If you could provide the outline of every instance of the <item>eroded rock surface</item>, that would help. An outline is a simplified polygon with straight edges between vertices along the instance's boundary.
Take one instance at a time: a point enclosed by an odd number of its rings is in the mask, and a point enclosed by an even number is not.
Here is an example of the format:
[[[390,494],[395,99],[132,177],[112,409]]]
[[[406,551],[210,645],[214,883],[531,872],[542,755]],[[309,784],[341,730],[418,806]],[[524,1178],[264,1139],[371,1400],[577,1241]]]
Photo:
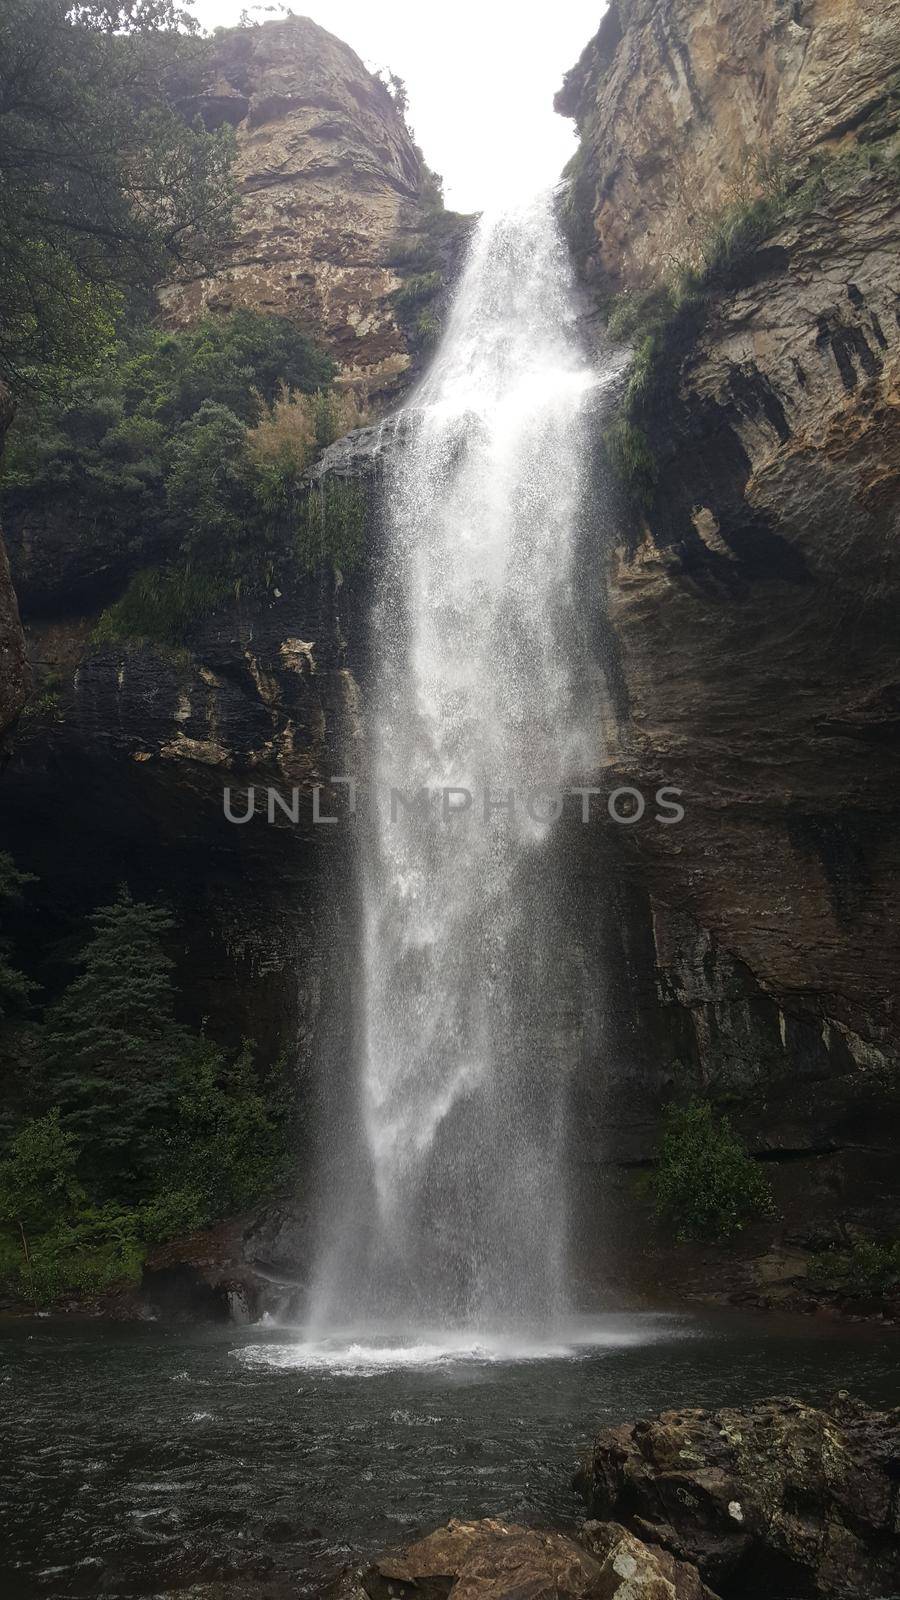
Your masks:
[[[623,994],[603,1058],[631,1063],[613,1074],[597,1133],[610,1161],[647,1159],[654,1149],[654,1106],[684,1093],[726,1094],[750,1147],[773,1162],[781,1222],[753,1244],[761,1260],[777,1245],[822,1248],[842,1222],[890,1236],[900,1221],[896,1166],[898,901],[900,897],[898,598],[900,351],[896,280],[900,219],[896,129],[900,7],[861,8],[841,1],[637,0],[613,7],[561,94],[561,108],[578,117],[582,140],[568,199],[575,258],[602,307],[612,289],[659,284],[721,208],[758,193],[756,155],[786,161],[801,176],[808,155],[837,156],[813,197],[710,273],[696,301],[671,323],[666,360],[652,364],[639,418],[653,481],[617,497],[613,475],[601,468],[590,553],[602,548],[602,581],[583,590],[598,613],[606,684],[604,723],[606,775],[651,795],[659,783],[683,789],[684,822],[614,830],[623,936],[612,952]],[[610,417],[598,423],[599,456]],[[761,1279],[744,1289],[768,1297]]]
[[[557,110],[576,119],[583,139],[577,166],[579,226],[576,237],[584,268],[616,288],[647,279],[690,250],[691,237],[715,209],[751,192],[757,157],[763,152],[793,165],[812,152],[835,147],[877,121],[880,134],[897,123],[896,75],[900,67],[900,0],[862,6],[855,0],[612,0],[600,28],[557,95]]]
[[[226,120],[236,128],[238,207],[235,243],[211,275],[168,287],[161,295],[165,316],[173,323],[190,322],[205,308],[224,312],[240,306],[295,316],[337,358],[342,378],[372,400],[382,400],[403,385],[414,356],[397,296],[407,278],[447,263],[465,229],[465,219],[447,219],[401,114],[384,83],[368,71],[352,49],[306,17],[295,17],[222,33],[204,89],[184,108],[214,126]]]

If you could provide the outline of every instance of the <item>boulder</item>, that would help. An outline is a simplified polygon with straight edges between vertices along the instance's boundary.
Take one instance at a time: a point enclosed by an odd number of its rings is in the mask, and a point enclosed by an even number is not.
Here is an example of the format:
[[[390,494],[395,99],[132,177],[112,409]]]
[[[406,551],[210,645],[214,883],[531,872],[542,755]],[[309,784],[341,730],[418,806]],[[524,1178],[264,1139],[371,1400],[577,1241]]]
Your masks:
[[[765,1594],[768,1600],[822,1597],[831,1600],[868,1600],[900,1590],[900,1551],[896,1491],[900,1467],[900,1410],[880,1413],[842,1395],[822,1410],[792,1398],[772,1399],[741,1408],[673,1411],[601,1431],[575,1481],[593,1516],[618,1519],[640,1538],[660,1545],[679,1560],[695,1563],[702,1577],[726,1598]]]
[[[676,1560],[666,1551],[649,1549],[622,1527],[586,1524],[583,1544],[563,1535],[487,1519],[474,1522],[455,1520],[415,1544],[380,1558],[346,1581],[340,1592],[344,1600],[383,1600],[419,1596],[434,1600],[449,1595],[455,1600],[714,1600],[694,1569]]]

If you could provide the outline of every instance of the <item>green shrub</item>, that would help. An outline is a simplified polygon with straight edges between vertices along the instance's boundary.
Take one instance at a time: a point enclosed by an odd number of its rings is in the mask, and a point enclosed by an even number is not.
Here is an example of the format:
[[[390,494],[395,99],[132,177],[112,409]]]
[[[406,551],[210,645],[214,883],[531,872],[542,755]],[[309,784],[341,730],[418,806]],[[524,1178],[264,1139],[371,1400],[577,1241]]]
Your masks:
[[[603,437],[603,444],[610,466],[616,477],[628,490],[635,501],[645,507],[651,504],[658,473],[658,469],[646,436],[642,430],[623,418],[618,418],[609,425]]]
[[[393,299],[395,305],[400,309],[415,308],[434,298],[442,286],[442,277],[439,271],[431,271],[426,273],[415,275],[406,280],[400,288],[394,292]]]
[[[302,570],[310,571],[328,558],[342,572],[351,571],[360,561],[364,546],[366,507],[365,493],[358,484],[332,478],[327,478],[308,492],[299,511],[296,536],[296,555]]]
[[[415,344],[421,349],[429,349],[438,343],[442,330],[442,324],[440,319],[431,309],[427,308],[419,312],[415,321],[412,333],[412,338]]]
[[[94,913],[75,979],[32,1028],[33,1046],[23,1055],[6,1049],[0,1173],[0,1285],[35,1304],[48,1304],[65,1293],[96,1294],[138,1281],[146,1248],[246,1209],[281,1182],[287,1170],[286,1131],[293,1099],[282,1063],[264,1078],[255,1069],[249,1044],[234,1057],[177,1021],[173,963],[165,948],[175,927],[165,910],[135,900],[124,889],[116,901]],[[19,894],[30,878],[0,854],[0,893]],[[0,1035],[8,1046],[8,1026],[0,1013]]]
[[[11,1012],[26,1012],[38,986],[13,964],[10,958],[12,954],[11,943],[0,931],[0,1022]],[[36,880],[32,874],[21,871],[7,852],[0,852],[0,914],[4,907],[21,901],[25,889]]]
[[[303,515],[302,475],[318,451],[362,420],[352,396],[329,389],[335,365],[287,318],[240,310],[228,318],[210,317],[181,333],[146,330],[132,333],[98,372],[67,384],[61,397],[42,396],[22,407],[4,459],[2,481],[10,516],[58,505],[76,536],[111,565],[140,566],[123,593],[102,615],[94,638],[99,642],[144,639],[178,648],[193,624],[239,594],[268,593],[294,561]],[[320,541],[323,560],[330,554],[326,538]]]
[[[865,1294],[879,1294],[900,1285],[900,1241],[879,1242],[861,1236],[846,1248],[837,1247],[814,1254],[809,1263],[807,1275],[811,1284],[817,1287],[850,1295]]]
[[[684,1107],[673,1107],[666,1113],[657,1167],[650,1182],[657,1216],[673,1228],[679,1241],[691,1238],[725,1239],[733,1235],[752,1219],[773,1214],[772,1190],[761,1170],[746,1151],[724,1116],[719,1116],[708,1102],[694,1101]]]
[[[77,1147],[73,1134],[62,1127],[59,1107],[55,1108],[42,1117],[26,1122],[11,1141],[7,1152],[0,1164],[0,1227],[23,1229],[27,1232],[46,1230],[63,1214],[80,1204],[84,1197],[77,1175]]]
[[[17,1237],[6,1229],[0,1236],[0,1283],[37,1306],[49,1304],[65,1294],[95,1295],[139,1283],[145,1252],[138,1230],[138,1217],[133,1210],[112,1205],[96,1209],[86,1205],[41,1234],[30,1235],[23,1229]]]
[[[92,634],[92,642],[99,644],[146,641],[166,647],[177,647],[183,644],[188,633],[200,617],[209,615],[226,602],[232,592],[227,583],[219,578],[174,567],[169,569],[153,568],[140,572],[131,580],[121,598],[102,613]]]

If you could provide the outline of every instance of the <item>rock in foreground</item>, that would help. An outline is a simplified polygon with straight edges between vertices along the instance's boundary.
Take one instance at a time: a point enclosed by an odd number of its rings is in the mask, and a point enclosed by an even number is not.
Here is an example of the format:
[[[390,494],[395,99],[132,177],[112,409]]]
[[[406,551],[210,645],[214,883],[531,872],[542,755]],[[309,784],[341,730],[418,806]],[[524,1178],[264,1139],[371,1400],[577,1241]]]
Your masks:
[[[897,1488],[900,1471],[900,1411],[880,1413],[843,1396],[821,1410],[794,1399],[773,1399],[738,1409],[674,1411],[602,1431],[575,1481],[594,1517],[619,1519],[640,1539],[660,1545],[680,1560],[695,1563],[703,1578],[726,1599],[765,1594],[768,1600],[796,1600],[797,1596],[836,1600],[867,1600],[900,1592],[900,1547]]]
[[[339,1600],[385,1600],[418,1596],[433,1600],[452,1596],[452,1600],[714,1600],[695,1569],[675,1560],[668,1551],[650,1549],[620,1526],[586,1524],[583,1544],[562,1535],[487,1519],[475,1522],[453,1521],[415,1544],[381,1558],[343,1583]]]

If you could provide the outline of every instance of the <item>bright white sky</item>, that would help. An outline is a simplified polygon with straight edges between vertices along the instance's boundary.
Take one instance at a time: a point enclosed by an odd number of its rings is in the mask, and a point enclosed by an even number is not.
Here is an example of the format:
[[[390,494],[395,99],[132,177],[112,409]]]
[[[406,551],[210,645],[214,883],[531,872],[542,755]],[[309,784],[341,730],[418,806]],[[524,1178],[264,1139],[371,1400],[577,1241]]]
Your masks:
[[[552,99],[563,78],[599,25],[607,0],[559,0],[549,5],[532,0],[323,0],[291,0],[292,10],[315,20],[354,48],[371,70],[386,68],[405,80],[409,97],[408,119],[430,166],[444,176],[447,206],[462,211],[481,210],[553,183],[576,146],[572,123],[553,112]],[[245,5],[261,22],[285,13],[274,0],[255,7],[246,0],[187,0],[204,29],[236,24]]]

